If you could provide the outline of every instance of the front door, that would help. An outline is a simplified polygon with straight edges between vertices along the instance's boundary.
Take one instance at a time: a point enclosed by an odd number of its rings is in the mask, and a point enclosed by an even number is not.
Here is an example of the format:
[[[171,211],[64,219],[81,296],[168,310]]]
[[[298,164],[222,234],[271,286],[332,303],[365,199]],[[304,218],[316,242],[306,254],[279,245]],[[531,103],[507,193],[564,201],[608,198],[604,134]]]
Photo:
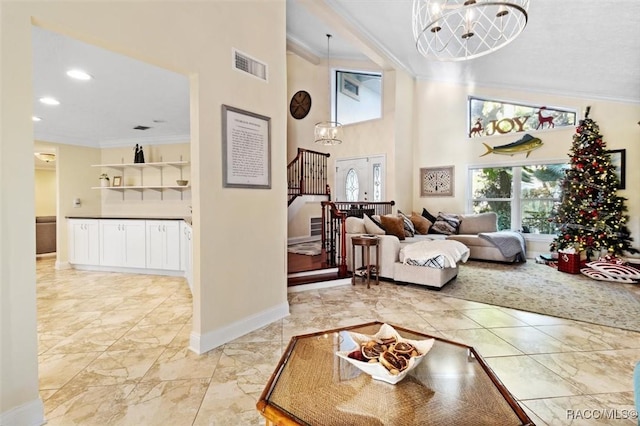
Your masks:
[[[384,197],[384,156],[377,156],[348,159],[336,160],[336,168],[335,201],[369,201],[371,202],[383,201]]]

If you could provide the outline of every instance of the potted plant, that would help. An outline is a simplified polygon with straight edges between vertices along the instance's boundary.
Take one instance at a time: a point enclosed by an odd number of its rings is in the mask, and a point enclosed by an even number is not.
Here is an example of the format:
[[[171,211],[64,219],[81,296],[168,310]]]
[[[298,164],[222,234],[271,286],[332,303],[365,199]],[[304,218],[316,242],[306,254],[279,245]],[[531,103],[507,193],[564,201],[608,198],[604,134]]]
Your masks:
[[[106,173],[102,173],[99,178],[100,180],[100,186],[103,187],[109,187],[110,185],[110,180],[107,174]]]

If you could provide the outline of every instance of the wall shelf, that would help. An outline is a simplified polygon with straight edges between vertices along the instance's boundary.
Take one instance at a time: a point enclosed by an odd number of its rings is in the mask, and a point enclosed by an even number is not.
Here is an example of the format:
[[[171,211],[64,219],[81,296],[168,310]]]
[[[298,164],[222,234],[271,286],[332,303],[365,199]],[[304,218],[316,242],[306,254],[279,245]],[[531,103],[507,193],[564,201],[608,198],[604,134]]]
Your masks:
[[[112,186],[97,186],[90,188],[96,190],[121,191],[124,199],[124,191],[129,190],[138,191],[142,193],[146,190],[152,190],[162,192],[166,190],[173,190],[180,191],[182,197],[183,190],[190,190],[190,185],[181,186],[176,184],[172,184],[166,185],[164,182],[165,178],[165,174],[162,169],[168,167],[179,169],[179,178],[183,179],[182,168],[190,166],[190,161],[180,161],[137,163],[123,163],[95,164],[90,166],[105,169],[115,169],[120,171],[121,175],[121,182],[125,184],[125,174],[128,176],[134,175],[133,183],[138,183],[134,185]],[[143,173],[144,169],[151,169],[149,168],[159,169],[159,176],[153,179],[153,184],[148,185],[144,183],[145,174]],[[134,169],[126,173],[124,169]],[[128,183],[132,183],[131,179],[127,179]]]
[[[140,163],[123,163],[103,164],[99,164],[91,165],[91,167],[112,168],[122,169],[127,168],[135,168],[158,167],[163,167],[168,166],[181,167],[190,165],[190,161],[178,161],[174,162],[162,162]]]

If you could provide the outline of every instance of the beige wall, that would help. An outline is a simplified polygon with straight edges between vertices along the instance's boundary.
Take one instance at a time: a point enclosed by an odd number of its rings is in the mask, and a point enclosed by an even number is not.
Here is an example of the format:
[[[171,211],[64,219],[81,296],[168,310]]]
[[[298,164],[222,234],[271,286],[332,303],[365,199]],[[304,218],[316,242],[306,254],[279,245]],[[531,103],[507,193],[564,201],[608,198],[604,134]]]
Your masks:
[[[84,216],[98,215],[102,213],[101,193],[91,189],[92,183],[96,181],[96,169],[90,165],[100,163],[101,153],[100,149],[61,144],[57,144],[57,161],[58,182],[57,186],[58,198],[57,245],[57,266],[66,266],[68,259],[68,236],[65,218],[69,216]],[[73,202],[76,198],[80,199],[81,207],[75,207]]]
[[[289,218],[288,229],[288,239],[303,238],[310,238],[310,218],[319,218],[322,214],[322,207],[320,201],[308,201],[304,197],[295,203],[303,203],[299,206],[293,206],[290,208],[296,208],[296,214]]]
[[[4,418],[39,405],[38,391],[35,295],[35,239],[33,231],[34,192],[31,109],[31,55],[30,40],[31,20],[44,27],[189,76],[191,84],[191,170],[194,229],[194,304],[192,343],[196,351],[205,350],[288,314],[286,291],[286,142],[286,116],[285,1],[256,0],[249,2],[163,2],[150,9],[148,2],[59,2],[2,3],[1,24],[2,34],[0,177],[3,189],[0,228],[0,259],[2,329],[0,411]],[[271,154],[272,188],[268,190],[222,188],[221,131],[221,104],[226,104],[271,117]],[[230,57],[232,46],[268,64],[269,81],[265,82],[232,70]],[[92,168],[79,165],[87,174],[83,187],[94,178]],[[69,206],[68,198],[78,196],[60,193],[60,206]],[[98,157],[85,164],[96,164]],[[241,267],[251,261],[251,268]],[[256,208],[261,212],[257,221]]]
[[[295,157],[298,147],[331,154],[327,161],[327,180],[334,194],[335,178],[335,162],[340,159],[382,155],[386,156],[385,200],[395,200],[398,180],[410,181],[410,168],[403,167],[400,172],[396,174],[396,164],[393,160],[397,142],[404,146],[410,146],[411,139],[403,139],[399,141],[395,138],[407,136],[407,132],[401,130],[396,135],[395,120],[396,80],[398,72],[392,71],[383,71],[383,118],[360,123],[345,125],[343,129],[343,144],[334,146],[319,146],[314,143],[313,133],[315,123],[329,119],[328,74],[326,60],[316,65],[290,52],[287,56],[288,100],[299,90],[307,90],[312,98],[312,107],[309,114],[303,119],[297,120],[287,114],[287,132],[288,162]],[[380,72],[381,70],[370,62],[362,62],[331,60],[331,68],[338,68]],[[301,214],[289,219],[289,237],[299,237],[308,226],[308,215]],[[408,78],[401,83],[404,89],[412,79]],[[411,200],[407,198],[407,206]]]
[[[56,216],[56,201],[57,197],[56,184],[56,169],[35,169],[34,177],[35,181],[35,216]]]
[[[295,156],[298,147],[331,154],[328,160],[328,183],[333,188],[335,184],[335,161],[341,159],[381,155],[385,155],[387,171],[385,185],[386,190],[385,199],[392,200],[396,195],[396,166],[393,159],[395,149],[396,71],[383,71],[383,118],[360,123],[345,125],[343,129],[343,144],[334,146],[319,146],[314,143],[313,132],[315,123],[329,119],[328,74],[326,60],[316,65],[290,52],[287,56],[288,84],[287,90],[289,99],[297,90],[307,90],[312,98],[312,107],[310,113],[302,120],[293,119],[288,113],[287,126],[288,161],[292,160]],[[332,58],[330,67],[366,71],[381,72],[380,68],[369,62],[345,61]]]
[[[413,173],[411,165],[413,164],[414,124],[419,116],[414,114],[415,80],[403,71],[387,74],[395,75],[395,95],[393,102],[395,109],[395,155],[392,159],[395,163],[395,195],[393,199],[396,203],[396,208],[410,215],[412,209],[414,188],[413,187]]]
[[[620,195],[628,198],[630,220],[629,224],[635,247],[640,247],[640,200],[637,189],[640,184],[640,168],[638,164],[640,157],[640,127],[637,123],[640,112],[640,105],[599,100],[580,99],[547,94],[502,89],[476,88],[458,85],[418,81],[416,85],[416,143],[413,149],[414,154],[413,177],[414,186],[413,207],[418,212],[424,207],[433,212],[442,211],[462,212],[465,208],[468,165],[499,165],[521,164],[525,161],[567,160],[576,127],[568,127],[529,133],[542,139],[544,146],[532,152],[527,160],[524,154],[509,156],[491,154],[481,157],[486,151],[481,142],[486,142],[491,146],[506,144],[519,139],[515,134],[469,139],[466,133],[467,99],[469,95],[526,103],[550,105],[575,108],[581,119],[587,106],[591,106],[590,117],[596,121],[609,149],[626,149],[627,167],[627,189],[619,191]],[[455,165],[455,196],[419,198],[419,169],[423,167]]]

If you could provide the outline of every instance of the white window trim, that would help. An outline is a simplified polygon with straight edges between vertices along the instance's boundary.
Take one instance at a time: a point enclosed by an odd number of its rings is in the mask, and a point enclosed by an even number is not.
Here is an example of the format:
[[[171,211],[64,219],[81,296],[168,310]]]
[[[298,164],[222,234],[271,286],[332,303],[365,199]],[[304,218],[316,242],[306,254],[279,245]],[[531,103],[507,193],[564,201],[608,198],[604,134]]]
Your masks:
[[[359,125],[363,123],[380,120],[384,119],[384,113],[385,109],[384,104],[385,99],[384,94],[385,90],[385,72],[380,70],[355,69],[342,67],[333,67],[331,70],[331,94],[330,98],[331,104],[331,114],[332,120],[337,121],[337,93],[338,91],[337,72],[369,74],[380,74],[381,80],[381,89],[380,98],[381,102],[380,107],[380,117],[362,121],[361,122],[345,124],[343,127],[355,125]]]
[[[466,215],[473,213],[473,194],[472,183],[473,170],[487,168],[510,168],[519,167],[514,170],[513,181],[513,193],[511,198],[491,198],[492,201],[511,201],[516,208],[512,208],[511,223],[511,229],[520,229],[522,217],[520,191],[519,185],[514,184],[521,181],[521,167],[539,165],[544,165],[562,163],[569,163],[566,158],[556,159],[538,160],[515,162],[504,162],[467,165]],[[536,234],[522,233],[526,241],[551,241],[555,238],[555,234]],[[518,193],[516,197],[516,186],[518,186]],[[476,200],[483,200],[481,197]],[[537,236],[532,239],[532,235]]]

